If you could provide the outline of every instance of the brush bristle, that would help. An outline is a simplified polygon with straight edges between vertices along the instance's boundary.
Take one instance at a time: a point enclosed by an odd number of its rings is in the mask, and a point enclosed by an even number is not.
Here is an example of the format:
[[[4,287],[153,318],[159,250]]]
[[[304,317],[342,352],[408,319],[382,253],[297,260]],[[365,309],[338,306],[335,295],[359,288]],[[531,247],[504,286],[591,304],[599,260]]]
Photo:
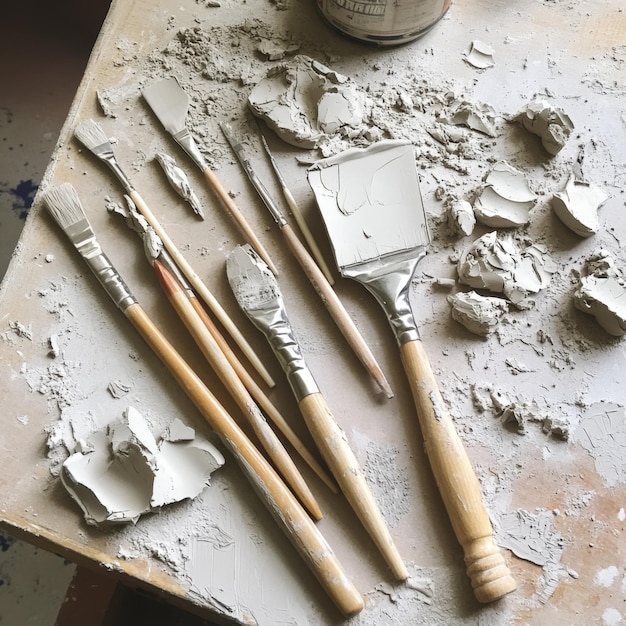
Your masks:
[[[83,122],[77,126],[74,132],[76,138],[86,147],[91,150],[109,142],[108,138],[98,123],[90,119]]]
[[[53,218],[64,230],[83,220],[87,220],[86,216],[75,188],[69,183],[64,183],[56,187],[53,187],[45,191],[43,195],[43,200]]]

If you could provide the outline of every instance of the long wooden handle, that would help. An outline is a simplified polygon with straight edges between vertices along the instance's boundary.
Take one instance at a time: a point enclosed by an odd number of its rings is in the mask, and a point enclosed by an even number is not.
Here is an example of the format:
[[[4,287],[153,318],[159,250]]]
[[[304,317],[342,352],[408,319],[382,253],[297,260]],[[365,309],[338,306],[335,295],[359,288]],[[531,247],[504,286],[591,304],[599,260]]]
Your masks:
[[[331,286],[334,284],[334,278],[326,261],[294,197],[288,187],[282,187],[284,197],[308,246],[320,269]]]
[[[269,511],[341,612],[346,616],[357,614],[364,606],[362,597],[347,576],[335,554],[314,523],[291,492],[273,469],[204,384],[153,323],[139,304],[133,304],[125,312],[127,317],[166,366],[235,458],[249,481]]]
[[[187,295],[171,273],[156,259],[154,266],[167,297],[207,360],[238,406],[245,418],[252,427],[258,439],[279,472],[315,520],[319,520],[323,517],[320,507],[303,477],[280,440],[268,424],[265,417],[255,402],[214,338],[197,314]]]
[[[299,404],[303,416],[312,435],[344,494],[359,518],[379,549],[397,579],[405,581],[408,577],[408,571],[396,547],[383,517],[356,458],[347,441],[345,434],[334,418],[324,398],[321,393],[315,393],[304,397]]]
[[[457,538],[463,548],[467,570],[477,599],[484,603],[494,601],[515,590],[516,584],[493,538],[493,529],[483,502],[479,483],[461,440],[458,435],[442,398],[422,342],[417,340],[401,345],[401,356],[415,403],[427,454],[440,492]]]
[[[328,487],[334,494],[339,492],[336,484],[304,444],[286,420],[244,367],[210,318],[197,298],[191,296],[190,301],[196,312],[214,338],[231,365],[244,385],[271,421],[280,431],[307,464]]]
[[[393,397],[393,392],[383,372],[361,334],[330,284],[289,224],[281,226],[281,231],[289,247],[315,289],[338,327],[359,359],[375,381],[388,398]]]
[[[272,388],[275,384],[267,370],[241,332],[228,315],[219,302],[191,266],[165,231],[147,204],[136,190],[132,190],[129,195],[139,210],[162,241],[179,268],[189,281],[198,294],[205,302],[231,336],[266,383]]]
[[[251,245],[268,266],[275,275],[279,274],[269,255],[243,215],[231,197],[221,183],[213,171],[208,167],[203,170],[204,176],[212,189],[220,199],[233,218],[240,229],[247,242]]]

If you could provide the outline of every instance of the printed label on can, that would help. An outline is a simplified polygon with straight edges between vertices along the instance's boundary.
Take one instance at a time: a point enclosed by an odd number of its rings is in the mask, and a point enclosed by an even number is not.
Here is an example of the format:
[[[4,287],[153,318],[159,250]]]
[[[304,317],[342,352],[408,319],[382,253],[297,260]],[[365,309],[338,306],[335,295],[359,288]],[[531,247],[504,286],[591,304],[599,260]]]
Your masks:
[[[419,36],[431,28],[446,12],[452,0],[317,0],[319,10],[326,19],[337,28],[352,37],[372,42],[387,43],[401,43]]]

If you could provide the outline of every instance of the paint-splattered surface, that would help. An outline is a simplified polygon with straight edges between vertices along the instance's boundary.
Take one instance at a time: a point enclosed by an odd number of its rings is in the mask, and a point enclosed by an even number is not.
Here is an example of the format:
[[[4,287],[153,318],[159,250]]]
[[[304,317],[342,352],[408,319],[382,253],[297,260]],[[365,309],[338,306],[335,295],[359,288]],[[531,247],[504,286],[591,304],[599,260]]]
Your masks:
[[[294,0],[280,7],[260,1],[247,3],[244,17],[230,1],[214,7],[188,1],[147,13],[143,2],[118,3],[116,19],[71,120],[72,124],[92,116],[103,124],[128,172],[243,327],[245,322],[228,295],[222,261],[240,237],[206,191],[211,219],[201,224],[167,187],[151,158],[160,149],[176,150],[140,100],[140,88],[152,79],[175,72],[193,97],[189,120],[205,151],[280,265],[282,287],[310,365],[374,485],[412,577],[406,585],[395,585],[343,501],[315,487],[327,517],[319,524],[368,603],[353,624],[409,623],[428,624],[618,623],[624,617],[624,529],[623,406],[623,345],[574,306],[572,297],[591,256],[596,269],[624,268],[623,184],[625,168],[623,50],[619,34],[626,18],[617,3],[567,3],[568,29],[551,29],[563,17],[560,3],[534,1],[521,13],[505,1],[453,6],[445,19],[424,39],[397,50],[366,49],[327,32],[308,3]],[[252,613],[259,623],[338,624],[343,622],[230,462],[201,497],[131,527],[105,532],[86,527],[55,479],[59,465],[77,438],[115,418],[128,403],[140,406],[155,428],[178,413],[201,429],[197,414],[109,302],[38,206],[17,267],[2,288],[11,305],[3,304],[2,357],[10,409],[3,456],[20,440],[29,466],[8,467],[2,502],[28,526],[37,520],[66,551],[96,548],[106,555],[106,565],[244,622]],[[397,397],[387,403],[378,399],[284,248],[272,222],[251,193],[219,132],[218,121],[244,122],[248,89],[274,64],[260,44],[269,41],[290,56],[295,38],[304,53],[350,78],[372,100],[365,128],[324,140],[324,153],[384,137],[409,138],[414,144],[433,243],[412,284],[411,299],[446,402],[476,468],[500,544],[519,583],[518,591],[499,604],[482,608],[474,601],[457,545],[433,484],[392,337],[374,302],[358,286],[339,281],[337,289],[392,381]],[[481,267],[493,267],[500,254],[512,279],[497,296],[507,298],[508,309],[485,339],[472,334],[451,318],[448,295],[469,288],[458,280],[457,264],[470,244],[491,229],[481,225],[465,236],[449,227],[448,205],[456,200],[474,201],[493,165],[503,159],[524,173],[536,198],[528,224],[498,233],[498,243],[480,244]],[[108,174],[67,135],[49,176],[52,183],[72,180],[106,248],[145,306],[198,369],[203,363],[168,310],[133,238],[104,212],[104,196],[120,197],[120,190]],[[610,197],[599,211],[600,230],[583,240],[554,217],[549,199],[563,188],[572,170],[604,189]],[[557,156],[547,156],[538,139],[510,121],[538,92],[568,111],[576,127]],[[323,235],[298,157],[317,158],[272,142],[278,158],[322,241]],[[479,38],[494,48],[494,65],[481,71],[463,60],[468,45]],[[286,411],[297,414],[287,389],[274,394]],[[117,398],[108,390],[113,380],[129,391]],[[259,148],[259,172],[273,181]],[[250,341],[262,351],[264,342],[250,330]],[[192,183],[204,191],[202,178],[192,171]],[[256,133],[249,117],[240,129]],[[525,251],[521,275],[513,269]],[[529,14],[539,32],[528,33]],[[238,54],[223,57],[224,46]]]

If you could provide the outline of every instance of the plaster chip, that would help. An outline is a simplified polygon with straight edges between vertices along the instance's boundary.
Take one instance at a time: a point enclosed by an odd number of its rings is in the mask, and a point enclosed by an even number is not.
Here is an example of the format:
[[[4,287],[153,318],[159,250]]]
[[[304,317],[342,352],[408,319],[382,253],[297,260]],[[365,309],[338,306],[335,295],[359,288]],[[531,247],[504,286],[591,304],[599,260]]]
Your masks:
[[[582,237],[590,237],[599,230],[598,210],[607,199],[607,194],[600,188],[592,184],[576,180],[572,173],[563,191],[555,193],[552,200],[552,207],[558,218],[571,230]]]
[[[474,204],[474,210],[477,220],[486,225],[495,228],[518,227],[528,223],[530,211],[536,201],[536,195],[530,190],[528,182],[523,172],[511,166],[505,161],[501,161],[495,164],[485,180],[485,185],[482,192]]]
[[[248,103],[254,115],[262,119],[285,141],[293,146],[310,149],[315,148],[324,137],[361,128],[369,114],[371,103],[363,91],[349,79],[307,56],[298,55],[291,61],[275,67],[252,90],[248,98]]]
[[[452,307],[451,312],[453,319],[463,325],[466,329],[475,334],[483,336],[487,336],[495,330],[501,316],[508,311],[508,303],[504,300],[500,298],[482,296],[474,291],[466,293],[459,293],[449,296],[448,299]]]
[[[468,201],[460,199],[456,199],[449,203],[447,215],[449,227],[458,235],[467,236],[471,235],[476,224],[476,217],[473,209],[471,205]]]
[[[209,441],[190,437],[192,430],[175,421],[168,430],[168,439],[156,440],[143,416],[130,406],[121,419],[94,433],[64,461],[61,474],[62,483],[83,511],[87,523],[92,525],[135,522],[145,513],[157,511],[163,506],[197,496],[208,483],[211,473],[224,464],[224,457]]]
[[[486,69],[495,65],[493,48],[484,42],[479,40],[475,40],[471,42],[469,49],[464,53],[464,60],[477,69]]]
[[[556,155],[565,145],[574,127],[573,123],[569,117],[562,109],[554,107],[544,99],[536,98],[526,105],[524,109],[518,113],[514,119],[520,123],[528,131],[540,137],[542,145],[549,154]]]
[[[549,256],[545,248],[538,244],[530,244],[523,248],[509,235],[499,238],[497,233],[493,231],[482,236],[467,247],[462,253],[457,265],[457,269],[460,282],[476,289],[485,289],[493,293],[502,293],[515,307],[522,308],[526,306],[525,300],[532,294],[537,293],[548,285],[552,275],[556,270],[556,266]]]

